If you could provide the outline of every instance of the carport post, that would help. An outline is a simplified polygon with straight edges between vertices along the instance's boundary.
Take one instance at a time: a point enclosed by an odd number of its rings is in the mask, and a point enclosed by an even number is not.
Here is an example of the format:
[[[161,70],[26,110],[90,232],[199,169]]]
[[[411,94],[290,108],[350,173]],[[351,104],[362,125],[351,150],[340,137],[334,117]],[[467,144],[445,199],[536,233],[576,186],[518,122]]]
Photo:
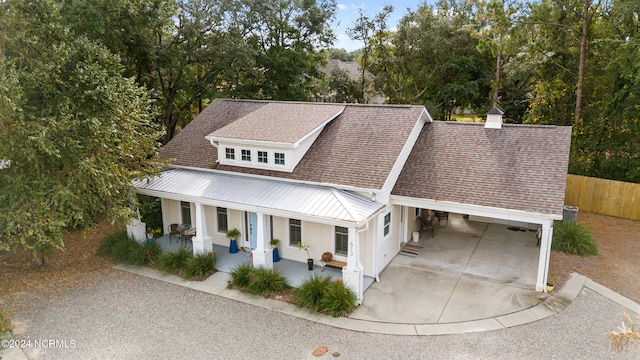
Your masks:
[[[542,292],[546,292],[546,285],[549,266],[550,251],[552,239],[553,229],[553,219],[549,219],[547,222],[542,224],[542,232],[540,246],[540,251],[538,271],[536,285],[536,291]]]

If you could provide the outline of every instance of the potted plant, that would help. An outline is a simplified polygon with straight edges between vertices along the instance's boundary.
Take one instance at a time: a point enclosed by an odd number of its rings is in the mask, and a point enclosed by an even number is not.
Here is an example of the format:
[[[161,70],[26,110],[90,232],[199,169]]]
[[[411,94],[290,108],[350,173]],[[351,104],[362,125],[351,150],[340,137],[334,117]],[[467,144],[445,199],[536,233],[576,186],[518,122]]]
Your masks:
[[[305,250],[308,256],[307,262],[309,271],[312,271],[314,266],[314,261],[312,257],[310,255],[308,251],[308,249],[311,247],[307,244],[303,244],[300,242],[298,242],[297,245],[298,249],[301,250]]]
[[[270,242],[271,247],[273,250],[273,262],[279,262],[280,260],[279,251],[277,246],[280,241],[281,240],[275,239],[271,239]]]
[[[238,239],[240,235],[240,231],[236,228],[234,228],[228,231],[226,237],[231,240],[230,241],[229,252],[232,253],[237,253],[238,251],[237,239]]]
[[[547,280],[546,287],[547,293],[550,293],[553,289],[555,280],[557,280],[557,277],[555,276],[550,272],[549,272]]]

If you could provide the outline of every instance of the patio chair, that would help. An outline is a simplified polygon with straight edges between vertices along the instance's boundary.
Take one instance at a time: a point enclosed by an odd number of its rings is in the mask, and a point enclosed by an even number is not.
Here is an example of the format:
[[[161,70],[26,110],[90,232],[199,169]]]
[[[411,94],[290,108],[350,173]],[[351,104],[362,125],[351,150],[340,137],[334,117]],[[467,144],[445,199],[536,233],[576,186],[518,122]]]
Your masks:
[[[432,238],[434,238],[434,227],[432,222],[430,221],[426,221],[424,218],[420,217],[419,218],[421,226],[421,227],[419,231],[422,232],[424,231],[428,233],[431,233]]]
[[[192,230],[188,230],[185,234],[184,237],[185,244],[186,242],[187,241],[192,241],[192,238],[196,236],[196,230],[194,229],[190,229]]]
[[[444,220],[446,221],[446,224],[448,224],[448,218],[449,212],[438,211],[434,211],[435,215],[438,220],[438,225],[441,225],[441,221]]]
[[[170,224],[169,227],[170,242],[171,244],[172,236],[172,235],[176,235],[180,238],[181,237],[181,233],[178,229],[179,224],[175,223],[174,224]]]

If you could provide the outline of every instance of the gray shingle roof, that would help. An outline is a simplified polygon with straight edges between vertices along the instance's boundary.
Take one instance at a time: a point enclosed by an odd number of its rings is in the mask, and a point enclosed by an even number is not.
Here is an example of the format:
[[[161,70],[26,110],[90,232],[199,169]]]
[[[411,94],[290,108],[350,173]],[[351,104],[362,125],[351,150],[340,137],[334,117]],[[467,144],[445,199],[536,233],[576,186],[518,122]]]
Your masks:
[[[334,117],[344,109],[343,105],[320,103],[303,103],[275,102],[266,104],[262,107],[211,133],[210,136],[219,138],[251,140],[293,144],[298,141],[328,120]]]
[[[217,99],[168,143],[160,153],[163,159],[175,158],[175,165],[264,175],[313,182],[369,189],[381,189],[398,157],[411,131],[424,110],[421,106],[339,104],[345,107],[344,112],[326,126],[309,150],[291,173],[247,168],[216,164],[217,151],[204,137],[240,118],[273,102],[242,100],[227,100]]]
[[[505,123],[501,129],[485,129],[483,124],[434,121],[425,125],[391,194],[441,201],[446,201],[554,215],[562,215],[571,138],[571,127],[514,125]]]

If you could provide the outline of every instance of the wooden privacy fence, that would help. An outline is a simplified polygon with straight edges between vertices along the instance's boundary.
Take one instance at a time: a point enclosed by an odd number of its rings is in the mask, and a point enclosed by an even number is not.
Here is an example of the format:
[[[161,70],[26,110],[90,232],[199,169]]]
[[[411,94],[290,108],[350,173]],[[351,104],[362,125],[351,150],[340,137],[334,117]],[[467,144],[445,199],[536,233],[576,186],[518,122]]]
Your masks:
[[[578,207],[580,211],[585,211],[634,220],[640,220],[640,184],[629,183],[617,181],[574,175],[568,175],[565,197],[565,204]]]

